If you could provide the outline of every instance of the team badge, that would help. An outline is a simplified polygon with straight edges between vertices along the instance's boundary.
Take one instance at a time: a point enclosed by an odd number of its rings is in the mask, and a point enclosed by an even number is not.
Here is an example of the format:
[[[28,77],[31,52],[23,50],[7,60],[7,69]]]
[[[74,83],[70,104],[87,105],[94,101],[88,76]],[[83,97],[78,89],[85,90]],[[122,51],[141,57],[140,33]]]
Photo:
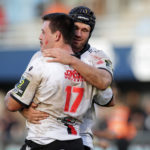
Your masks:
[[[111,61],[107,60],[105,60],[106,65],[107,67],[111,67]]]
[[[18,96],[22,97],[22,96],[24,93],[30,81],[24,77],[22,76],[18,84],[16,84],[15,88],[15,92]]]
[[[112,65],[111,61],[107,60],[105,60],[106,66],[107,67],[112,69]]]

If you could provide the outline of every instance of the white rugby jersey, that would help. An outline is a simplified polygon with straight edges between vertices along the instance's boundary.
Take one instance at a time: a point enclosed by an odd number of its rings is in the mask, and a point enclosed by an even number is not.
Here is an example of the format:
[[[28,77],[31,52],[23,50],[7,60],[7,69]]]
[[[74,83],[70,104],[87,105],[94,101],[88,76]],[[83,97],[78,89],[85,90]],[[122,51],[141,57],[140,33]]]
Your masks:
[[[113,72],[112,63],[109,57],[101,50],[97,50],[96,48],[90,47],[86,52],[81,55],[81,60],[90,65],[95,66],[93,67],[104,69],[111,73],[112,77],[113,76]],[[95,112],[94,103],[91,108],[90,107],[84,117],[83,122],[80,126],[80,134],[82,138],[83,142],[83,144],[93,149],[93,135],[91,129],[94,123],[95,119]],[[99,105],[105,105],[111,101],[113,97],[113,93],[110,87],[103,91],[98,90],[97,93],[98,94],[94,97],[93,102]]]
[[[41,124],[34,124],[27,122],[28,134],[26,139],[31,140],[39,144],[47,144],[55,140],[70,140],[80,138],[79,131],[79,126],[82,122],[83,116],[91,106],[92,100],[95,94],[96,90],[93,91],[93,87],[89,84],[85,82],[81,75],[76,72],[72,67],[58,63],[47,63],[45,58],[42,55],[39,51],[32,59],[29,64],[26,70],[23,74],[19,83],[16,85],[11,94],[11,96],[24,105],[29,106],[33,100],[38,105],[37,109],[48,113],[51,115],[47,119],[41,120]],[[75,119],[66,118],[64,117],[74,117]]]
[[[81,55],[81,60],[86,63],[97,68],[104,69],[108,71],[113,77],[113,72],[112,63],[110,59],[104,52],[104,51],[96,49],[97,48],[92,47],[91,46],[88,50]]]
[[[32,101],[38,104],[38,110],[46,112],[51,115],[46,119],[41,121],[41,124],[34,124],[27,122],[28,134],[26,138],[40,144],[47,144],[55,140],[70,140],[80,138],[79,133],[79,126],[82,122],[83,116],[91,106],[93,98],[97,91],[96,89],[86,82],[84,80],[81,75],[76,72],[72,67],[58,63],[47,63],[45,58],[44,58],[39,51],[32,59],[29,64],[20,81],[13,90],[12,95],[15,99],[26,106],[29,106]],[[102,68],[109,70],[111,72],[110,66],[107,63],[108,58],[102,53],[100,53],[102,58],[97,57],[99,53],[94,49],[91,53],[91,48],[89,51],[85,52],[82,56],[81,60],[90,65],[95,65]],[[68,124],[68,120],[75,123]],[[66,118],[64,117],[74,117],[75,119]],[[65,124],[67,119],[67,125]]]
[[[113,96],[113,93],[110,87],[109,86],[106,90],[102,91],[99,90],[98,94],[94,97],[93,103],[91,107],[92,108],[89,108],[87,112],[84,116],[83,122],[80,126],[80,134],[82,138],[83,142],[83,144],[91,148],[92,150],[93,148],[93,135],[91,129],[92,127],[95,123],[96,118],[95,117],[95,102],[99,105],[100,105],[104,104],[104,100],[106,105],[108,103],[112,100]]]

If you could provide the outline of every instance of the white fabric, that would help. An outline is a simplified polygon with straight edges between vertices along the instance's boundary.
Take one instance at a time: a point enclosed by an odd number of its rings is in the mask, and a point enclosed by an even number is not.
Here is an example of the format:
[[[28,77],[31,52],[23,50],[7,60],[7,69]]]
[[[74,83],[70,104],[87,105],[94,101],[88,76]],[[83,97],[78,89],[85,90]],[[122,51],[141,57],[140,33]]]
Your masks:
[[[113,75],[113,71],[112,64],[110,59],[102,50],[98,50],[92,47],[90,47],[88,51],[87,51],[81,55],[81,60],[90,65],[95,66],[93,67],[104,69],[111,73],[112,77]],[[85,115],[84,118],[83,122],[80,127],[80,134],[82,138],[83,142],[83,144],[92,149],[93,149],[93,141],[92,134],[93,136],[91,129],[95,122],[95,108],[94,103],[89,109]],[[97,90],[97,94],[94,98],[93,103],[96,102],[96,103],[100,105],[104,105],[106,104],[112,99],[113,95],[111,88],[110,87],[103,91],[99,90]]]
[[[113,76],[113,72],[112,63],[110,59],[104,52],[105,51],[99,50],[95,49],[97,48],[90,47],[89,50],[88,50],[84,53],[81,55],[81,60],[84,62],[97,68],[105,69],[106,70]]]
[[[95,96],[93,101],[95,101],[93,102],[99,105],[104,106],[109,103],[112,99],[113,97],[113,93],[111,88],[109,86],[106,90],[102,91],[98,91],[98,94]]]
[[[83,116],[91,106],[92,100],[95,94],[96,90],[93,90],[92,86],[86,82],[84,80],[74,69],[69,66],[58,63],[47,63],[39,51],[30,62],[25,72],[21,77],[29,81],[29,83],[22,93],[24,95],[18,95],[18,91],[20,90],[19,86],[20,86],[22,90],[25,85],[20,84],[14,89],[12,94],[17,100],[26,105],[29,105],[33,101],[38,104],[38,110],[46,112],[51,116],[46,119],[41,121],[41,124],[34,124],[27,122],[28,134],[26,138],[40,144],[47,144],[51,142],[56,139],[59,140],[70,140],[80,138],[79,133],[79,126],[82,122]],[[74,126],[78,135],[68,134],[67,127],[56,118],[60,118],[67,117],[69,116],[74,117],[78,120]],[[66,97],[69,96],[71,97],[68,100],[69,104],[65,111]]]
[[[42,145],[47,144],[55,140],[70,140],[80,138],[79,132],[80,126],[82,122],[85,115],[90,115],[90,113],[86,113],[92,106],[92,101],[94,96],[96,95],[97,89],[92,87],[89,83],[85,82],[84,80],[72,67],[58,63],[47,63],[45,58],[42,56],[41,52],[37,52],[33,57],[28,66],[26,70],[22,76],[22,79],[17,86],[13,90],[12,94],[17,100],[26,105],[29,105],[33,101],[38,104],[38,110],[46,112],[51,116],[44,120],[41,120],[41,124],[34,124],[27,122],[27,126],[28,132],[27,139],[35,142]],[[81,60],[88,64],[96,67],[105,69],[112,73],[112,67],[106,63],[109,59],[103,52],[91,48],[81,56]],[[57,120],[57,118],[67,117],[69,116],[73,117],[78,120],[74,126],[78,135],[68,134],[67,128],[64,124]],[[87,123],[85,116],[85,124],[83,123],[81,128],[84,126],[83,132],[86,131],[84,135],[91,132],[91,125],[93,121],[92,117],[87,117],[91,123]],[[90,136],[87,136],[84,141],[86,143],[87,147],[91,140],[87,141],[87,139],[90,139]],[[68,107],[66,107],[66,97],[68,97]],[[24,85],[23,82],[25,81],[29,84]],[[92,141],[90,145],[92,145]]]

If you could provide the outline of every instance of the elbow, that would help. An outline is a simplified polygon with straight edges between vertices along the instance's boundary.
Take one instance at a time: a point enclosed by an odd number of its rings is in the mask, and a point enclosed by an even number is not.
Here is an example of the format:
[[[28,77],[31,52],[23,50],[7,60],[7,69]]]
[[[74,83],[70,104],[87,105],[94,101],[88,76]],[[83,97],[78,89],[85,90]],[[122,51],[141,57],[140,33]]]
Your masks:
[[[6,104],[6,109],[11,112],[13,112],[17,111],[12,105],[8,104]]]
[[[12,104],[10,99],[8,98],[7,100],[5,97],[5,106],[7,110],[12,112],[17,111],[16,107]]]
[[[111,80],[107,79],[105,80],[102,81],[104,82],[100,82],[97,87],[98,89],[103,90],[107,89],[111,84]]]
[[[17,111],[23,106],[10,96],[10,94],[9,92],[6,96],[4,102],[5,100],[5,106],[7,110],[12,112]]]
[[[110,85],[112,83],[108,82],[104,82],[102,87],[102,91],[103,90],[107,89]]]
[[[99,85],[100,89],[101,90],[105,90],[106,89],[111,85],[112,81],[112,77],[110,76],[111,75],[107,76],[101,80],[101,83],[99,83],[100,87]]]
[[[97,79],[97,88],[101,90],[104,90],[108,88],[111,84],[113,79],[112,80],[112,76],[111,73],[104,69],[99,69],[99,72],[95,75]]]
[[[15,110],[11,102],[12,99],[10,95],[10,90],[6,95],[4,99],[5,106],[8,111],[15,111]]]

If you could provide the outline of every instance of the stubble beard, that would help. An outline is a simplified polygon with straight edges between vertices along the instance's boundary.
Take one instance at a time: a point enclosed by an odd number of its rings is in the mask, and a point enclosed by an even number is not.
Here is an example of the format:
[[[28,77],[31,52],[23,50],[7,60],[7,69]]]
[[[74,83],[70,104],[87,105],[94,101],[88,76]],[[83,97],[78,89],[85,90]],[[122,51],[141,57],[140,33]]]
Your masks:
[[[76,52],[74,53],[79,52],[85,47],[85,43],[86,44],[88,40],[83,43],[77,44],[75,43],[77,42],[73,42],[72,46],[73,52]]]

